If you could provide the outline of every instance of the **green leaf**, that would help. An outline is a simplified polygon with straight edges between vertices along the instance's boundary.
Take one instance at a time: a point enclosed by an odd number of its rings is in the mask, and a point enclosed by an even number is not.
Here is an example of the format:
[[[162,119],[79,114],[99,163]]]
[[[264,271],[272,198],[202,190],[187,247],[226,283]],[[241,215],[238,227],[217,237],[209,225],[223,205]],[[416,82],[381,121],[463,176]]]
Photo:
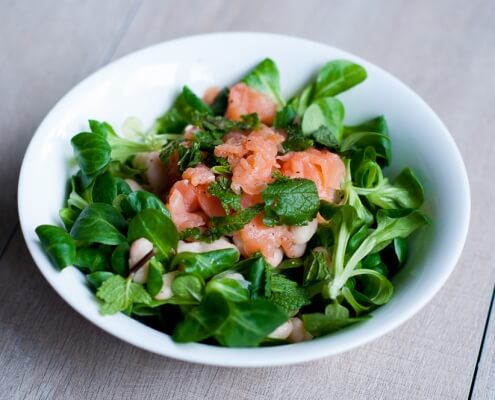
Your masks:
[[[339,319],[343,319],[347,318],[351,315],[350,314],[348,309],[337,302],[335,302],[330,304],[325,307],[325,315],[330,318]]]
[[[289,128],[292,124],[297,114],[295,109],[290,105],[285,105],[282,109],[277,112],[276,115],[273,126],[278,129],[285,129]]]
[[[270,301],[283,309],[290,315],[292,315],[298,311],[301,307],[310,303],[309,294],[306,288],[299,287],[296,282],[290,280],[282,275],[274,274],[271,280],[271,292]]]
[[[300,95],[292,99],[291,103],[297,111],[298,116],[302,116],[308,106],[319,99],[326,97],[332,97],[351,88],[366,79],[367,74],[364,68],[359,65],[347,60],[334,60],[325,64],[320,70],[317,75],[315,82],[310,84],[303,89]]]
[[[361,294],[355,290],[351,288],[347,287],[347,283],[342,289],[342,295],[346,302],[351,306],[357,316],[364,313],[369,312],[372,307],[372,305],[365,296]],[[351,280],[347,281],[351,283]]]
[[[334,240],[332,256],[333,271],[331,271],[335,277],[334,281],[343,274],[346,257],[346,250],[348,246],[348,243],[353,233],[357,231],[363,224],[363,221],[358,218],[356,211],[354,208],[348,205],[343,205],[339,210],[332,218],[329,222],[333,235]],[[329,294],[332,299],[337,296],[341,286],[338,289],[335,284],[334,292]],[[343,286],[346,281],[340,282]]]
[[[360,247],[355,253],[369,249],[372,249],[368,252],[376,252],[381,250],[389,244],[394,238],[406,238],[413,232],[423,226],[430,223],[430,219],[422,212],[418,210],[380,210],[377,214],[377,227],[360,246]]]
[[[172,106],[166,113],[157,119],[153,128],[153,131],[159,133],[182,133],[183,129],[190,123],[193,113],[196,111],[207,113],[211,113],[211,109],[197,96],[186,86],[184,86],[182,91],[178,97],[177,97]]]
[[[69,232],[72,227],[79,214],[79,210],[77,211],[71,208],[63,208],[59,210],[59,215],[66,229],[67,229]]]
[[[184,320],[177,325],[173,335],[175,341],[182,342],[201,341],[213,335],[223,346],[234,347],[250,347],[258,345],[263,339],[277,327],[288,319],[287,314],[277,306],[264,299],[260,299],[237,302],[227,300],[221,292],[210,288],[206,294],[202,303],[187,313]]]
[[[194,308],[186,314],[184,320],[177,324],[173,333],[173,340],[180,343],[201,341],[211,336],[225,321],[228,317],[230,311],[228,303],[222,294],[216,291],[209,291],[202,302],[199,306]]]
[[[339,266],[329,290],[331,298],[336,298],[339,294],[341,289],[345,284],[347,280],[354,276],[361,275],[360,271],[364,270],[357,267],[361,260],[369,254],[380,251],[388,245],[396,238],[406,238],[414,231],[430,222],[427,216],[418,210],[380,210],[377,214],[377,226],[375,230],[371,232],[352,255],[348,259],[343,269]],[[382,287],[383,293],[388,294],[390,290],[386,283],[379,281]],[[365,273],[376,277],[376,271],[366,272]],[[380,292],[380,296],[375,295],[375,297],[386,296]],[[333,258],[336,260],[337,256]]]
[[[356,151],[362,150],[369,146],[373,147],[376,152],[379,164],[383,166],[387,166],[390,164],[392,157],[391,141],[389,135],[389,131],[387,123],[383,116],[379,116],[354,126],[345,126],[343,134],[344,142],[343,144],[345,149]]]
[[[106,171],[96,177],[92,190],[92,198],[94,202],[112,204],[114,200],[118,193],[117,183],[115,179],[110,172]]]
[[[247,75],[242,80],[243,83],[255,90],[266,94],[272,98],[278,105],[280,107],[284,106],[285,101],[281,93],[280,87],[279,72],[276,65],[273,60],[266,58],[261,62]]]
[[[85,175],[90,176],[95,176],[104,170],[111,160],[111,148],[104,137],[91,133],[83,132],[73,137],[71,141],[75,158],[80,168]]]
[[[142,285],[136,283],[129,279],[125,279],[119,275],[115,275],[104,281],[98,289],[96,294],[98,298],[102,300],[101,313],[105,315],[115,314],[120,311],[124,311],[130,306],[135,303],[147,304],[151,302],[151,298]]]
[[[347,60],[333,60],[322,67],[317,76],[313,92],[313,98],[318,99],[323,97],[334,96],[353,87],[366,79],[367,75],[366,70],[359,65]]]
[[[111,265],[114,272],[119,275],[123,276],[127,276],[129,270],[128,266],[129,252],[129,244],[126,242],[122,242],[115,248],[111,256]]]
[[[304,113],[302,121],[302,132],[307,136],[312,135],[315,141],[323,145],[331,148],[335,148],[341,139],[343,130],[344,108],[340,101],[331,97],[326,97],[318,100],[311,104]]]
[[[97,271],[86,275],[86,278],[88,282],[92,289],[96,291],[102,284],[104,282],[108,279],[114,276],[116,276],[112,273],[107,271]]]
[[[392,283],[382,274],[375,270],[360,268],[355,270],[351,273],[351,277],[358,277],[360,284],[360,290],[368,299],[370,303],[377,305],[382,305],[387,303],[391,298],[393,296],[394,290]]]
[[[318,211],[320,203],[317,188],[313,181],[306,179],[277,180],[273,183],[269,184],[262,194],[263,199],[266,205],[264,210],[265,214],[264,223],[269,226],[273,226],[276,223],[290,225],[302,225],[314,219]]]
[[[63,229],[57,226],[47,225],[40,225],[35,230],[40,240],[42,248],[56,267],[62,269],[74,263],[76,256],[76,250],[75,243],[67,232]]]
[[[373,190],[369,191],[369,193],[364,193],[369,202],[385,209],[408,208],[414,209],[420,207],[424,200],[424,189],[414,172],[409,168],[405,168],[396,179],[394,184],[390,184],[388,180],[384,180],[383,183]]]
[[[109,265],[109,259],[108,254],[100,249],[93,248],[87,247],[78,247],[76,254],[76,258],[74,262],[74,266],[87,269],[91,272],[104,271],[108,269]]]
[[[146,283],[146,287],[150,295],[154,297],[159,293],[163,285],[163,274],[164,270],[160,263],[153,258],[149,263],[148,270],[148,274]]]
[[[173,221],[161,212],[160,210],[149,208],[140,212],[130,221],[128,231],[128,240],[131,242],[140,238],[145,238],[152,242],[157,249],[161,258],[168,259],[172,250],[176,248],[178,241],[178,233]]]
[[[400,266],[405,263],[406,259],[407,259],[408,253],[407,241],[403,238],[395,238],[393,242],[394,250],[395,254],[397,258],[398,264]]]
[[[186,300],[190,302],[195,302],[199,303],[202,299],[204,294],[205,288],[205,284],[203,278],[197,274],[185,272],[187,273],[182,273],[176,276],[172,282],[172,291],[175,297]]]
[[[256,346],[274,330],[288,319],[287,313],[281,308],[265,299],[260,298],[243,302],[228,302],[229,308],[229,313],[228,317],[220,327],[215,332],[214,337],[223,345],[229,347],[251,347]]]
[[[303,283],[306,284],[309,282],[313,282],[325,280],[330,277],[330,263],[328,251],[324,248],[320,247],[321,248],[315,248],[306,259],[304,263],[304,274]]]
[[[88,122],[91,132],[104,138],[106,138],[110,136],[116,136],[116,134],[114,130],[111,125],[106,122],[102,122],[95,120],[89,120]]]
[[[94,180],[90,178],[83,174],[80,169],[77,174],[73,176],[70,181],[70,188],[71,188],[67,202],[68,207],[74,209],[82,210],[91,203],[93,203],[92,194],[92,185],[94,184]]]
[[[225,87],[218,93],[213,102],[210,106],[212,113],[216,116],[222,116],[225,114],[228,104],[229,88]]]
[[[132,167],[121,161],[114,160],[109,163],[108,170],[113,176],[123,179],[139,180],[141,175],[144,171],[140,169]]]
[[[237,302],[247,301],[250,297],[248,288],[241,282],[237,280],[225,277],[211,279],[206,286],[206,292],[215,291],[221,293],[226,299],[230,301]]]
[[[328,334],[334,332],[354,323],[366,320],[368,318],[337,318],[320,313],[313,313],[311,314],[303,314],[302,319],[306,330],[314,336],[320,336]]]
[[[138,191],[128,194],[127,197],[120,203],[123,213],[128,217],[132,217],[146,209],[155,209],[160,211],[164,215],[170,219],[170,212],[166,208],[162,201],[157,197],[150,192],[142,191]]]
[[[226,213],[229,214],[231,210],[235,211],[239,211],[241,208],[241,195],[233,192],[230,188],[230,182],[227,178],[223,177],[219,177],[215,182],[211,183],[208,187],[208,192],[219,199]]]
[[[95,203],[86,207],[80,214],[74,224],[70,232],[71,237],[75,240],[92,243],[98,243],[110,245],[117,245],[127,240],[120,231],[125,229],[126,225],[125,221],[118,211],[110,205],[102,203]]]
[[[229,269],[235,265],[239,258],[239,252],[233,248],[215,250],[201,253],[181,252],[174,257],[171,264],[171,268],[175,269],[178,267],[185,272],[192,273],[196,273],[201,276],[205,280],[219,273]]]
[[[246,280],[250,283],[249,287],[250,297],[253,298],[270,297],[271,293],[271,275],[272,269],[271,265],[267,263],[263,256],[256,256],[251,258],[243,260],[236,265],[235,270],[243,275]]]
[[[320,204],[319,213],[324,219],[329,220],[340,210],[341,206],[321,199]]]
[[[359,132],[345,137],[341,142],[340,147],[340,151],[343,153],[351,153],[361,151],[371,146],[376,151],[377,155],[381,158],[383,167],[389,165],[391,158],[391,141],[389,136],[380,133],[368,132]]]

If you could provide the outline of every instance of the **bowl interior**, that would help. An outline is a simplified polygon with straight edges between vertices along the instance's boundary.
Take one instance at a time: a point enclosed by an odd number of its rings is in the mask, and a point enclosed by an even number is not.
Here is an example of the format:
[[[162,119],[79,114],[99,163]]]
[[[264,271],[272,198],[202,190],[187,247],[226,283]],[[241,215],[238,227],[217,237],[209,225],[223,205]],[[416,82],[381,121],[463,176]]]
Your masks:
[[[46,117],[33,138],[23,162],[19,185],[19,214],[25,239],[33,258],[46,279],[67,302],[85,317],[108,332],[137,346],[156,353],[190,361],[227,366],[264,366],[306,361],[350,349],[382,335],[406,320],[422,307],[442,285],[454,267],[465,239],[469,217],[469,189],[463,162],[451,137],[437,116],[418,96],[392,76],[364,60],[332,47],[300,39],[267,34],[215,34],[182,39],[154,46],[123,58],[92,75],[67,94]],[[208,87],[232,84],[260,60],[268,56],[275,60],[280,70],[283,91],[288,97],[301,88],[327,60],[345,58],[358,62],[368,70],[368,80],[340,96],[346,108],[345,123],[352,124],[379,115],[385,115],[389,124],[393,146],[393,163],[386,173],[393,178],[403,167],[410,166],[415,170],[424,184],[426,193],[425,210],[435,222],[413,239],[407,266],[393,279],[397,292],[391,302],[373,312],[373,318],[365,323],[349,327],[330,336],[299,344],[260,349],[228,349],[198,344],[177,345],[167,336],[123,315],[101,317],[94,296],[86,286],[84,276],[72,266],[60,272],[53,267],[39,247],[34,230],[37,225],[45,223],[59,224],[58,210],[63,205],[72,153],[70,138],[76,133],[86,130],[88,118],[106,120],[118,130],[128,116],[138,117],[147,126],[166,109],[182,86],[187,85],[200,94]]]

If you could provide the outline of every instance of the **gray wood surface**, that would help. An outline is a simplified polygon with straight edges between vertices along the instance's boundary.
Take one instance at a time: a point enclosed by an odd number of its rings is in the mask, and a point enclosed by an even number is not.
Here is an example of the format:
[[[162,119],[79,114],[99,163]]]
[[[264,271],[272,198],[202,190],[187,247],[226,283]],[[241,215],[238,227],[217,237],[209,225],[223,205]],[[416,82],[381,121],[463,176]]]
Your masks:
[[[201,1],[49,1],[37,2],[0,0],[2,19],[0,28],[0,133],[3,139],[0,151],[1,210],[0,223],[0,399],[126,399],[130,398],[197,399],[436,399],[495,398],[495,316],[484,333],[495,280],[493,241],[495,234],[495,191],[490,183],[495,166],[493,128],[495,96],[495,2],[486,0],[392,1],[252,0],[248,2],[219,0]],[[16,183],[22,156],[33,131],[56,100],[81,79],[110,60],[147,45],[183,35],[226,30],[271,31],[306,37],[341,47],[373,61],[399,77],[427,100],[449,127],[465,159],[471,183],[473,205],[470,233],[460,263],[445,286],[429,305],[399,329],[366,346],[341,355],[306,364],[280,368],[228,369],[189,364],[152,355],[126,344],[97,329],[69,308],[52,290],[37,271],[16,228]]]

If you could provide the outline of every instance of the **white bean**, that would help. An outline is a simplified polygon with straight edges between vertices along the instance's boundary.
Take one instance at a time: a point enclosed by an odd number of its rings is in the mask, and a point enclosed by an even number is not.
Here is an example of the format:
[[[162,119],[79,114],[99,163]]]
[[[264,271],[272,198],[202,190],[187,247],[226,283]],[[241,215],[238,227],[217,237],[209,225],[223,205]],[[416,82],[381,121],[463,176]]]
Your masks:
[[[300,244],[307,243],[315,233],[317,229],[318,225],[317,219],[316,218],[304,226],[293,226],[289,228],[292,234],[294,244]]]
[[[142,168],[146,169],[145,173],[145,177],[147,181],[156,195],[161,195],[165,188],[167,184],[168,173],[160,159],[160,152],[150,152],[148,153],[141,153],[135,156],[133,163],[136,167]]]
[[[177,248],[177,253],[185,252],[189,252],[198,253],[231,248],[238,250],[236,246],[225,238],[223,237],[210,243],[204,242],[191,242],[179,241]]]
[[[141,185],[134,180],[130,179],[125,179],[126,183],[129,185],[130,189],[134,192],[138,191],[142,191],[144,190]]]
[[[289,320],[285,322],[276,328],[273,332],[268,335],[268,338],[275,339],[287,339],[291,334],[293,330],[293,324],[290,318]]]
[[[154,298],[157,300],[166,300],[171,298],[174,294],[172,290],[172,283],[176,276],[176,275],[180,273],[180,271],[173,271],[162,275],[163,281],[162,287],[159,292]]]
[[[135,272],[132,275],[132,280],[137,283],[143,284],[147,282],[148,272],[149,268],[149,264],[147,263],[144,265]]]
[[[301,341],[309,340],[313,338],[311,334],[307,332],[304,326],[303,322],[300,318],[294,317],[296,318],[291,318],[290,321],[292,321],[292,327],[293,327],[292,331],[288,337],[288,341],[292,343],[303,342]]]
[[[128,265],[130,269],[137,265],[147,254],[153,250],[153,245],[148,239],[144,238],[139,238],[132,243],[130,247],[129,254]],[[140,283],[145,283],[147,279],[148,271],[148,263],[145,263],[142,267],[137,270],[133,275],[133,281]]]
[[[281,248],[277,248],[274,252],[272,256],[268,257],[266,257],[267,262],[274,268],[275,268],[282,262],[284,255],[284,253],[282,249]]]
[[[303,244],[293,244],[288,248],[285,249],[285,252],[288,258],[295,258],[300,257],[305,253],[306,249],[306,243],[301,243]]]

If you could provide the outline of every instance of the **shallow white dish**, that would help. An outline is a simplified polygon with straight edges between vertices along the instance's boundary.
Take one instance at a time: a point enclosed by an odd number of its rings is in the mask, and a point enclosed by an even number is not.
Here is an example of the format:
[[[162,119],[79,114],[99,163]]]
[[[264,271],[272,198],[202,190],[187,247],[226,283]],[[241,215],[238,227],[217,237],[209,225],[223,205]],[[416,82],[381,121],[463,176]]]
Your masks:
[[[440,288],[454,268],[466,238],[470,212],[470,193],[465,167],[454,141],[441,121],[421,98],[394,77],[365,60],[330,46],[296,38],[276,35],[248,33],[222,33],[185,38],[156,45],[127,56],[103,68],[83,81],[58,102],[39,127],[28,148],[22,166],[18,190],[18,202],[20,221],[25,240],[35,262],[46,279],[65,301],[86,318],[112,335],[151,352],[187,361],[224,366],[264,366],[281,365],[317,359],[354,348],[387,333],[405,321],[425,305]],[[413,240],[408,264],[393,280],[396,292],[392,300],[374,312],[372,320],[343,329],[329,336],[298,344],[252,349],[231,349],[199,344],[176,344],[166,335],[123,315],[101,316],[94,295],[87,287],[84,276],[75,268],[69,267],[60,272],[52,265],[41,249],[34,231],[38,224],[59,224],[58,210],[63,205],[71,155],[70,137],[86,129],[88,118],[106,120],[118,129],[129,115],[138,117],[148,125],[167,108],[182,85],[186,84],[200,95],[208,86],[232,84],[265,56],[274,59],[280,69],[283,92],[288,96],[300,88],[328,60],[344,58],[357,62],[366,68],[369,76],[365,82],[339,96],[346,106],[346,123],[351,124],[381,114],[386,116],[392,136],[393,160],[387,174],[393,176],[406,165],[415,170],[424,184],[426,192],[425,210],[435,222]]]

